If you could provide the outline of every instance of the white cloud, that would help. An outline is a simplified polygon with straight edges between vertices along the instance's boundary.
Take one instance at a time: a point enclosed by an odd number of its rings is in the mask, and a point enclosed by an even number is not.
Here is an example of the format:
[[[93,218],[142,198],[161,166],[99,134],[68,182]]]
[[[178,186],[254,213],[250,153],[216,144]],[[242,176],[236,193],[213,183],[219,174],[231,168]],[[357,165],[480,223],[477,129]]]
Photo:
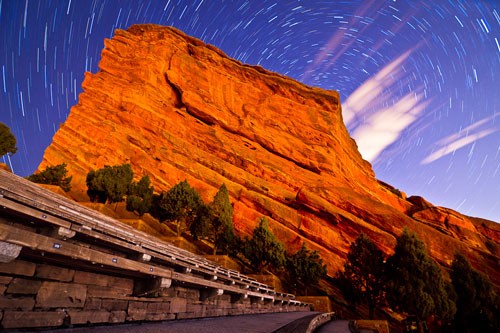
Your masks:
[[[343,115],[344,121],[347,127],[351,127],[353,119],[365,113],[369,110],[369,106],[377,105],[381,106],[394,98],[393,94],[385,94],[383,89],[390,87],[401,78],[404,73],[401,69],[401,66],[410,55],[412,51],[411,50],[406,52],[380,70],[379,72],[367,80],[351,94],[349,96],[343,105]]]
[[[407,94],[395,104],[370,115],[365,121],[352,132],[352,137],[356,140],[360,152],[365,159],[372,162],[381,154],[383,150],[397,140],[400,136],[402,132],[416,120],[424,109],[427,103],[421,102],[422,96],[416,96],[413,94]]]
[[[418,119],[429,102],[424,100],[424,94],[419,92],[420,88],[400,98],[400,89],[395,85],[403,80],[407,74],[402,66],[414,50],[408,50],[367,80],[349,96],[343,106],[343,119],[352,136],[356,141],[363,158],[371,162],[375,161],[382,152],[386,148],[396,141],[404,130]]]
[[[472,132],[495,118],[500,113],[496,113],[489,117],[482,119],[454,134],[448,136],[440,140],[435,144],[441,147],[422,160],[420,164],[429,164],[441,158],[477,141],[498,131],[500,128],[487,128],[482,130],[477,133],[470,133]]]

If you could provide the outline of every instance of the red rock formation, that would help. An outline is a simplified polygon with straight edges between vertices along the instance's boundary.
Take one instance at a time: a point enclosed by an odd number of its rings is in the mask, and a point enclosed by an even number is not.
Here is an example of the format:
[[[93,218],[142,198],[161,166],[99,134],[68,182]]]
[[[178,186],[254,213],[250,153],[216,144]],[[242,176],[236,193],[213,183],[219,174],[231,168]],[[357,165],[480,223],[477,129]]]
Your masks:
[[[4,163],[0,163],[0,169],[5,170],[9,172],[11,172],[10,168],[5,164]]]
[[[85,176],[89,170],[127,162],[132,164],[136,176],[149,175],[157,191],[166,190],[181,180],[187,179],[202,195],[206,201],[210,200],[223,182],[227,185],[234,205],[234,224],[239,233],[250,234],[261,215],[269,216],[271,229],[294,252],[304,240],[311,249],[319,250],[331,275],[341,268],[350,243],[362,231],[372,238],[386,253],[390,253],[395,243],[395,237],[407,226],[418,233],[428,246],[432,255],[442,264],[449,265],[456,249],[464,252],[499,284],[499,253],[492,253],[492,245],[500,242],[498,225],[493,223],[481,229],[478,222],[447,209],[438,208],[419,200],[408,200],[401,192],[376,179],[370,164],[363,160],[343,123],[338,93],[311,87],[259,67],[245,65],[228,57],[219,50],[172,28],[149,25],[136,25],[126,31],[117,30],[112,40],[106,40],[98,74],[86,73],[83,85],[84,91],[45,153],[39,169],[65,162],[73,178],[71,195],[80,200],[86,200]]]

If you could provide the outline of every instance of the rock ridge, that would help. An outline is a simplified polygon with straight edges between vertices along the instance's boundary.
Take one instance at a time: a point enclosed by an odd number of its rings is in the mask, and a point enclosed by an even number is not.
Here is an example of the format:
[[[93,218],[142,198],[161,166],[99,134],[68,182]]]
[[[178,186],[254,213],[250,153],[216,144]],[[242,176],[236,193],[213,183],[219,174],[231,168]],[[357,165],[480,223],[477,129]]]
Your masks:
[[[331,276],[342,266],[350,244],[361,231],[371,237],[384,252],[391,253],[396,238],[405,226],[418,233],[427,245],[432,256],[445,267],[449,266],[456,250],[464,252],[476,267],[487,273],[495,284],[499,285],[499,257],[500,229],[496,223],[468,217],[449,209],[433,206],[422,198],[410,197],[389,185],[377,180],[370,164],[362,159],[355,142],[349,135],[343,123],[339,93],[306,85],[258,66],[250,66],[230,58],[218,49],[171,27],[152,25],[135,25],[126,30],[116,30],[114,37],[106,41],[97,74],[85,73],[83,92],[46,151],[39,169],[65,162],[73,179],[72,197],[81,201],[86,201],[85,177],[89,170],[124,163],[131,163],[136,176],[149,175],[157,191],[165,190],[186,178],[201,194],[206,201],[210,200],[222,183],[226,183],[234,208],[235,229],[242,234],[250,234],[261,215],[269,216],[271,228],[292,252],[298,250],[304,240],[310,248],[319,251],[328,266],[328,272]]]

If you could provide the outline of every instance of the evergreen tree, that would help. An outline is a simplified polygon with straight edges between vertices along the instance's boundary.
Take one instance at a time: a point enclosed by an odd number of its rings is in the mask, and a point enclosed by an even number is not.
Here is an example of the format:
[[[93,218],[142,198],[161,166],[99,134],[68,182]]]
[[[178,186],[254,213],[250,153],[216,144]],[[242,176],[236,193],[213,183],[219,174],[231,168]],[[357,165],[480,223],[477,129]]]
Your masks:
[[[127,193],[133,178],[133,173],[130,163],[117,166],[104,166],[104,168],[96,170],[91,170],[87,175],[86,182],[88,189],[87,193],[92,201],[96,201],[102,203],[115,203],[123,201],[124,197]]]
[[[0,122],[0,156],[2,156],[8,153],[11,154],[15,154],[17,151],[16,143],[16,139],[14,135],[12,133],[9,127],[3,123]]]
[[[384,289],[385,285],[384,270],[384,257],[382,252],[365,234],[361,233],[354,242],[350,245],[350,249],[347,255],[347,260],[344,265],[344,271],[338,273],[337,278],[340,282],[341,288],[347,300],[354,304],[361,302],[365,302],[368,306],[370,319],[373,319],[375,309],[384,303]]]
[[[269,228],[267,218],[262,217],[258,226],[254,229],[253,234],[251,239],[246,238],[244,249],[244,254],[254,268],[261,272],[269,265],[273,266],[274,268],[279,269],[285,265],[285,254],[284,245],[276,239],[274,235]]]
[[[214,244],[214,254],[216,254],[218,248],[220,250],[225,254],[230,253],[235,240],[234,228],[232,222],[233,212],[233,208],[230,202],[228,191],[224,183],[219,189],[210,205],[210,211],[212,216],[210,236]]]
[[[138,183],[134,182],[130,185],[128,193],[126,202],[126,206],[127,210],[131,211],[136,212],[141,216],[148,212],[151,208],[153,197],[154,187],[150,185],[150,178],[146,175],[141,178]]]
[[[389,258],[387,262],[387,297],[391,306],[397,310],[416,315],[420,319],[425,319],[433,314],[444,320],[453,318],[456,309],[454,302],[450,299],[449,290],[436,263],[428,256],[424,244],[416,235],[405,228],[401,236],[398,237],[394,255]]]
[[[470,263],[464,255],[457,253],[452,264],[452,272],[451,270],[452,283],[457,296],[457,310],[454,321],[455,328],[457,332],[500,332],[500,321],[498,315],[500,308],[499,298],[488,279],[478,271],[473,268]]]
[[[307,288],[318,284],[321,278],[323,278],[326,274],[326,265],[324,265],[322,260],[317,251],[310,251],[303,242],[300,250],[287,258],[286,265],[290,281],[296,286],[304,287],[307,295]]]
[[[202,203],[199,207],[196,219],[189,225],[189,229],[192,236],[196,240],[207,237],[210,233],[211,224],[213,220],[213,214],[210,206]]]
[[[63,163],[52,167],[49,166],[44,170],[37,174],[33,174],[25,178],[35,183],[44,184],[55,185],[61,187],[65,192],[69,192],[71,189],[71,184],[72,176],[66,177],[67,174],[66,163]]]
[[[163,192],[154,199],[155,205],[153,212],[153,216],[157,217],[162,222],[166,220],[172,221],[176,226],[178,236],[180,236],[182,231],[186,228],[192,230],[197,228],[191,225],[205,221],[207,211],[203,208],[204,204],[196,190],[190,186],[188,182],[185,180],[173,186],[167,193]]]

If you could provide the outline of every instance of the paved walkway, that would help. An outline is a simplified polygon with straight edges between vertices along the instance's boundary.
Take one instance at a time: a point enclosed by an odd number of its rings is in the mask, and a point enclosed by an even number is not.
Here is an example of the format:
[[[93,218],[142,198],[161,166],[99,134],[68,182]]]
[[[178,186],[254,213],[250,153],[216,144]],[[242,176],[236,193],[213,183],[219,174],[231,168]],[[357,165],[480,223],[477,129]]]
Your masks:
[[[152,322],[139,324],[127,324],[86,327],[48,331],[43,332],[66,333],[81,333],[85,332],[100,333],[194,333],[271,333],[294,321],[304,317],[320,313],[308,312],[291,312],[287,313],[258,314],[210,318],[159,322],[155,323]]]
[[[336,321],[331,321],[325,324],[315,331],[315,333],[350,333],[349,326],[349,321],[345,320],[338,320]]]

